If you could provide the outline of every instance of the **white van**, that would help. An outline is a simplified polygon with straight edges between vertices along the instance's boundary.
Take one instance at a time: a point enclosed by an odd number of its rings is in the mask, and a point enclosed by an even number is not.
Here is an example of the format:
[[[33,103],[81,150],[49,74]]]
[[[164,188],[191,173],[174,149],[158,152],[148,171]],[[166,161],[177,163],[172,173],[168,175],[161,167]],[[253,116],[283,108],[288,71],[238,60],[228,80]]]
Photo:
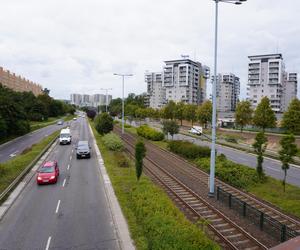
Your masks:
[[[198,135],[202,135],[203,131],[202,127],[198,126],[194,126],[187,132]]]
[[[60,133],[60,137],[59,138],[60,144],[71,144],[72,138],[70,131],[70,129],[68,128],[64,129],[62,129]]]

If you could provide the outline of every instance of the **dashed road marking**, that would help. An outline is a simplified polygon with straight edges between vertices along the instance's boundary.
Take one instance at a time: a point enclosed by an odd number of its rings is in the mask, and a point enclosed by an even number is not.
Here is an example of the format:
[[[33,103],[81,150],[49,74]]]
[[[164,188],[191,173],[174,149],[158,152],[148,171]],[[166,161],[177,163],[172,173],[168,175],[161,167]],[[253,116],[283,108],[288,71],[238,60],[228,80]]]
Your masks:
[[[70,162],[72,159],[72,155],[70,155]]]
[[[67,169],[68,171],[70,167],[70,164],[68,164]]]
[[[50,235],[47,241],[47,244],[45,250],[48,250],[50,246],[50,243],[52,238]]]
[[[57,205],[55,213],[59,213],[58,212],[60,206],[60,202],[62,201],[59,200]]]
[[[64,179],[62,187],[64,187],[66,182],[66,179]]]

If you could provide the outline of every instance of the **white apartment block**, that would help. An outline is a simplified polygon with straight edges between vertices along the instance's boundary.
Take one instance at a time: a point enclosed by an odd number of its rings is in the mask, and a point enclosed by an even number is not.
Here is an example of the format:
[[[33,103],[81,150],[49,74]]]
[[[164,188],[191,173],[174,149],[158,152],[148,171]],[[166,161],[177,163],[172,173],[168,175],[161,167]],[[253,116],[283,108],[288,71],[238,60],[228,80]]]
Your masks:
[[[71,104],[74,104],[78,106],[93,106],[91,107],[105,106],[106,104],[109,105],[112,99],[112,95],[97,94],[91,95],[83,94],[85,95],[77,94],[71,94]],[[106,99],[107,96],[107,101]]]
[[[153,72],[146,72],[145,75],[145,81],[147,84],[147,101],[146,105],[148,106],[148,105],[152,108],[158,109],[162,107],[166,104],[166,92],[164,87],[163,86],[163,77],[161,72],[157,73]]]
[[[236,107],[237,104],[239,100],[240,90],[240,78],[231,73],[227,73],[229,74],[218,74],[217,77],[216,92],[217,100],[217,110],[220,112],[226,112],[235,111]],[[214,76],[212,76],[212,84],[214,80]]]
[[[296,98],[297,90],[297,74],[291,74],[289,81],[289,74],[285,70],[285,66],[283,60],[282,54],[270,54],[268,55],[263,55],[249,56],[250,61],[248,67],[248,81],[247,96],[253,107],[255,109],[260,102],[262,98],[266,96],[269,98],[271,106],[274,112],[279,113],[284,112],[287,108],[291,99]]]
[[[165,65],[163,69],[163,85],[166,91],[166,102],[172,100],[176,102],[182,102],[190,104],[201,104],[206,98],[206,84],[209,77],[210,70],[208,66],[203,65],[199,62],[196,62],[189,59],[181,59],[179,60],[165,61]]]

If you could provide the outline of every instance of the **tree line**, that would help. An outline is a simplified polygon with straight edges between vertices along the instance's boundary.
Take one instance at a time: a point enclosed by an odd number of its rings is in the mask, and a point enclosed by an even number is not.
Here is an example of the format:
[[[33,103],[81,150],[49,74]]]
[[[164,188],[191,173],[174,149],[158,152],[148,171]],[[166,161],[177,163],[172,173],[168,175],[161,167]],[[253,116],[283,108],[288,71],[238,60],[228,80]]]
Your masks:
[[[22,135],[30,131],[30,121],[43,121],[48,120],[48,117],[57,117],[69,113],[74,114],[75,108],[71,105],[67,104],[62,101],[56,100],[49,96],[49,90],[45,89],[47,90],[42,94],[36,97],[32,92],[17,92],[5,87],[0,84],[0,140],[8,137]]]

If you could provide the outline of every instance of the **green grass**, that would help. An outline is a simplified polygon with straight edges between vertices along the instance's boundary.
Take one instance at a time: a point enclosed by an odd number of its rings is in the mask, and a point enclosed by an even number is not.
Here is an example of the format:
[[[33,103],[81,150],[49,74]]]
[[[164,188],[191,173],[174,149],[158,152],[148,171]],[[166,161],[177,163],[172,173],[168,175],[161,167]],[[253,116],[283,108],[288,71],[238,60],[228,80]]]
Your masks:
[[[58,136],[59,132],[55,132],[49,136],[48,137],[43,139],[40,143],[34,145],[30,148],[24,149],[23,153],[8,161],[0,164],[0,192],[1,194],[19,174],[31,163],[48,144],[57,136]]]
[[[286,190],[284,193],[282,182],[268,177],[267,182],[263,183],[259,183],[248,188],[249,192],[275,205],[280,208],[284,211],[300,218],[300,188],[287,184],[286,186]]]
[[[48,120],[41,122],[30,122],[30,130],[31,132],[44,127],[54,124],[59,120],[63,119],[64,121],[65,122],[73,119],[77,115],[67,115],[69,116],[52,117],[48,118]]]
[[[93,131],[105,163],[106,168],[111,179],[114,189],[127,220],[131,235],[138,250],[139,249],[220,249],[217,245],[207,238],[204,232],[195,225],[188,221],[184,216],[173,204],[166,194],[162,190],[152,183],[148,177],[142,176],[139,182],[137,182],[132,160],[129,168],[122,168],[117,166],[117,162],[120,152],[113,152],[106,149],[103,144],[101,136],[99,136],[93,127]]]

